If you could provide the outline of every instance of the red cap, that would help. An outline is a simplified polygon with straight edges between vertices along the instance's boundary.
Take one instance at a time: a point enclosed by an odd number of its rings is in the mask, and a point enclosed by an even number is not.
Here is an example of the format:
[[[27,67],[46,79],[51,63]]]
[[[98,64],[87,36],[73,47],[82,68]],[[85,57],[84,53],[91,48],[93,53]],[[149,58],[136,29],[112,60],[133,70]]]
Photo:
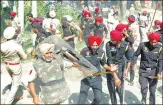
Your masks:
[[[154,33],[150,33],[148,36],[149,41],[152,42],[155,40],[157,43],[160,39],[160,34],[157,32],[152,32]]]
[[[85,12],[88,12],[86,10],[82,10],[82,12],[83,16]]]
[[[131,15],[128,17],[128,22],[130,23],[134,23],[135,21],[135,16]]]
[[[127,31],[129,28],[130,27],[126,24],[118,24],[115,29],[116,30],[122,32],[124,32],[122,31],[126,28]]]
[[[13,11],[11,11],[10,10],[9,15],[15,17],[17,13]]]
[[[91,13],[89,11],[85,11],[83,15],[85,16],[83,17],[91,17]]]
[[[142,15],[146,16],[147,15],[147,11],[143,11],[142,14]]]
[[[95,12],[100,12],[100,8],[96,7],[98,8],[95,8]]]
[[[96,36],[89,36],[88,39],[88,45],[91,46],[96,42],[99,47],[100,43],[101,45],[102,39],[100,36],[94,35]]]
[[[112,41],[120,41],[123,37],[122,33],[121,32],[116,30],[112,30],[110,33],[110,37]]]
[[[100,23],[104,22],[103,21],[103,18],[101,17],[96,17],[95,19],[95,23],[99,22]]]
[[[159,20],[155,20],[154,23],[156,25],[160,25],[161,23],[161,21]]]

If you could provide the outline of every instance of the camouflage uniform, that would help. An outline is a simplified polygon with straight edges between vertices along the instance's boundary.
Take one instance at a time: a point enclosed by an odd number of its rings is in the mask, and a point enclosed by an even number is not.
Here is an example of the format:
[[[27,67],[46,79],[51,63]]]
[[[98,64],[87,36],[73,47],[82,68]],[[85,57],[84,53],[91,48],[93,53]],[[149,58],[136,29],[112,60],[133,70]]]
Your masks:
[[[74,27],[69,25],[65,26],[62,25],[63,33],[63,38],[66,37],[74,35],[78,36],[77,35],[77,31]],[[65,41],[73,48],[75,48],[74,38],[71,38]]]
[[[72,66],[72,63],[68,61],[64,60],[63,59],[60,55],[56,55],[54,59],[50,62],[48,62],[42,59],[38,59],[33,65],[37,73],[38,77],[40,81],[41,89],[41,94],[40,96],[43,103],[48,104],[58,104],[64,101],[69,97],[70,91],[65,80],[63,70],[64,67],[68,67]]]

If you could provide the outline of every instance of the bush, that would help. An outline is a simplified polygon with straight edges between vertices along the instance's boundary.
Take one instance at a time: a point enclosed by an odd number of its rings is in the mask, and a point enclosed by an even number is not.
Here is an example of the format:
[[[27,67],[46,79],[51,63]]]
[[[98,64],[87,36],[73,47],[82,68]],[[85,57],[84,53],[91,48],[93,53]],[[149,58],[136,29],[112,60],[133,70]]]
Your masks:
[[[79,25],[80,20],[78,19],[79,13],[76,9],[73,8],[68,5],[66,5],[58,3],[57,5],[56,3],[56,9],[55,7],[56,11],[56,16],[60,21],[61,19],[64,15],[71,15],[73,17],[73,21],[77,22]]]

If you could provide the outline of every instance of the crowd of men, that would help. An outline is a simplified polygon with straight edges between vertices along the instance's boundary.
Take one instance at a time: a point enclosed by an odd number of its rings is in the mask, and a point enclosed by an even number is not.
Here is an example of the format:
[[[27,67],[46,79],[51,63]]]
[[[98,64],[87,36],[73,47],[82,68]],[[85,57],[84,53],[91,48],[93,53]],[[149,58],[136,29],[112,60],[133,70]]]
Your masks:
[[[150,92],[149,104],[155,104],[155,93],[158,81],[161,77],[163,59],[162,56],[162,33],[163,23],[159,20],[154,20],[154,25],[152,31],[148,32],[148,26],[147,11],[143,11],[137,19],[134,15],[128,15],[128,24],[120,22],[116,23],[113,21],[116,20],[114,16],[116,12],[110,13],[108,19],[107,24],[104,23],[103,13],[101,8],[96,7],[93,14],[87,9],[82,10],[81,17],[81,21],[79,26],[74,22],[72,16],[66,15],[60,20],[56,18],[55,6],[52,6],[49,10],[45,19],[33,17],[32,13],[28,13],[27,16],[28,21],[30,21],[30,26],[33,33],[31,40],[33,41],[33,50],[32,54],[37,58],[35,62],[33,62],[33,66],[36,72],[37,76],[32,78],[28,81],[28,89],[32,96],[34,104],[58,104],[62,102],[68,98],[70,93],[65,78],[63,74],[65,68],[75,67],[79,67],[81,65],[77,62],[65,59],[59,52],[59,54],[55,52],[56,45],[48,42],[40,43],[44,40],[49,37],[56,36],[60,37],[66,42],[75,50],[76,46],[74,41],[75,37],[78,37],[78,41],[82,43],[83,39],[87,46],[80,51],[80,54],[94,66],[98,69],[98,72],[101,72],[102,67],[107,71],[112,72],[106,75],[107,81],[107,85],[111,100],[111,104],[117,104],[116,92],[117,92],[120,100],[120,104],[124,104],[124,83],[129,71],[130,73],[130,83],[132,87],[134,84],[134,79],[135,71],[137,63],[136,62],[139,55],[141,55],[139,73],[139,81],[141,89],[142,99],[142,104],[146,104],[147,95],[148,87]],[[9,14],[11,18],[11,25],[4,30],[3,37],[8,41],[1,43],[1,53],[5,60],[5,64],[6,68],[12,79],[12,86],[8,97],[5,103],[10,105],[13,101],[21,81],[22,73],[21,59],[26,59],[30,54],[24,51],[21,42],[20,38],[21,26],[17,16],[16,12],[11,11]],[[94,95],[94,99],[92,104],[100,104],[102,97],[102,78],[100,74],[96,76],[89,76],[81,80],[81,84],[79,97],[78,104],[85,104],[88,94],[88,90],[92,88]],[[137,36],[135,31],[132,26],[132,24],[137,21],[139,26],[140,39],[140,43],[135,52],[134,48],[134,43]],[[39,98],[36,94],[36,89],[33,81],[37,78],[41,81],[41,95]],[[37,49],[41,54],[37,56]],[[105,39],[110,40],[104,43]]]

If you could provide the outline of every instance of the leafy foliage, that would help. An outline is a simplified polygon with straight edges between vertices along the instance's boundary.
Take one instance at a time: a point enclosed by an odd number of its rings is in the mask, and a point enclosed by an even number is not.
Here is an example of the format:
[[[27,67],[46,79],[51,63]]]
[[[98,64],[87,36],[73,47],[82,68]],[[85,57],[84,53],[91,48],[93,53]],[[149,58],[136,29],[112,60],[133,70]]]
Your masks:
[[[56,12],[56,16],[60,21],[61,19],[64,15],[69,15],[73,17],[73,21],[77,22],[79,25],[79,18],[78,20],[79,12],[78,11],[68,5],[66,5],[58,3],[57,5],[56,3],[56,9],[55,7]]]
[[[48,6],[41,0],[38,0],[37,3],[37,16],[40,17],[45,17],[47,13],[49,10]]]

